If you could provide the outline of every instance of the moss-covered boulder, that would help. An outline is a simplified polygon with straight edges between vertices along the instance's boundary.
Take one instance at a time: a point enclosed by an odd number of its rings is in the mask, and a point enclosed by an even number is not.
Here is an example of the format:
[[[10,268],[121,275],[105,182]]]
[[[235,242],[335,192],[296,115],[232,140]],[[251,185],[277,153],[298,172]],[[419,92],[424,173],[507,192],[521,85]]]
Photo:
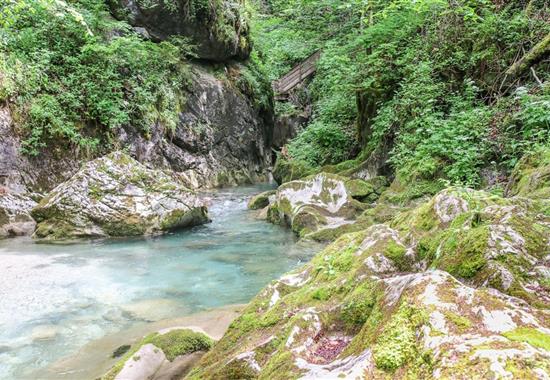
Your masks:
[[[8,237],[27,235],[31,235],[33,232],[36,224],[30,213],[31,209],[36,206],[37,203],[30,197],[22,194],[6,193],[0,193],[0,239]]]
[[[287,225],[300,236],[323,241],[331,241],[344,233],[366,228],[365,225],[351,227],[356,223],[356,217],[369,206],[366,202],[371,202],[377,199],[379,195],[377,188],[370,182],[357,179],[351,179],[328,173],[321,173],[301,179],[285,183],[278,188],[274,201],[270,206],[268,218],[273,223],[282,223]]]
[[[265,208],[265,207],[269,206],[270,202],[271,204],[270,199],[274,200],[276,192],[275,190],[271,190],[269,191],[263,192],[254,196],[249,200],[248,204],[248,208],[252,210],[256,210]]]
[[[541,149],[536,152],[527,155],[521,159],[514,169],[507,188],[507,195],[512,196],[519,196],[550,200],[550,148],[545,149]]]
[[[140,380],[171,379],[180,378],[185,375],[204,353],[208,351],[213,345],[213,340],[201,331],[194,331],[198,329],[177,328],[159,332],[147,336],[135,346],[130,348],[124,355],[101,380]]]
[[[193,192],[184,187],[162,172],[149,169],[123,152],[115,152],[87,163],[74,176],[51,191],[31,212],[38,224],[34,236],[38,238],[52,240],[88,237],[133,236],[156,234],[176,229],[204,223],[208,221],[206,208]]]
[[[458,378],[476,379],[523,376],[528,379],[550,374],[550,327],[547,315],[519,300],[492,290],[472,288],[461,283],[444,271],[415,271],[416,254],[412,245],[403,240],[398,231],[384,225],[378,225],[361,232],[344,235],[317,255],[310,263],[272,283],[261,292],[232,324],[226,334],[189,374],[187,379],[367,379]]]
[[[450,188],[439,193],[428,202],[395,218],[390,224],[401,232],[407,242],[415,245],[414,249],[420,260],[419,265],[441,268],[455,276],[478,286],[490,286],[540,306],[550,306],[550,273],[547,258],[550,253],[550,218],[539,211],[537,202],[524,198],[504,198],[482,191],[475,191],[470,189]]]
[[[311,168],[307,163],[300,161],[294,160],[290,160],[286,158],[279,154],[273,169],[273,176],[275,180],[278,184],[283,184],[287,182],[295,180],[311,175],[315,173],[315,169]]]

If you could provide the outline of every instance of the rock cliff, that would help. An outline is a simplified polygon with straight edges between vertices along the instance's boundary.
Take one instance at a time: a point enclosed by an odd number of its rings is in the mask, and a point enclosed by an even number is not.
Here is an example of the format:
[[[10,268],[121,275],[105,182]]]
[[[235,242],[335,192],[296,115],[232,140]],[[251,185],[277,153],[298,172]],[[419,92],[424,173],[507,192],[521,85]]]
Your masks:
[[[141,162],[163,169],[169,169],[179,174],[189,188],[212,187],[266,180],[271,162],[270,146],[273,125],[271,110],[255,106],[253,98],[239,90],[230,80],[224,78],[225,70],[219,76],[211,66],[193,65],[191,87],[182,95],[183,107],[179,114],[179,121],[173,132],[160,123],[150,125],[150,131],[147,135],[130,125],[112,131],[113,147],[123,147]],[[75,173],[86,157],[76,149],[58,150],[46,150],[36,158],[21,153],[22,139],[18,131],[19,125],[14,119],[9,105],[0,106],[0,184],[15,192],[35,191],[46,192]],[[232,70],[237,76],[247,68],[242,65],[233,65]]]

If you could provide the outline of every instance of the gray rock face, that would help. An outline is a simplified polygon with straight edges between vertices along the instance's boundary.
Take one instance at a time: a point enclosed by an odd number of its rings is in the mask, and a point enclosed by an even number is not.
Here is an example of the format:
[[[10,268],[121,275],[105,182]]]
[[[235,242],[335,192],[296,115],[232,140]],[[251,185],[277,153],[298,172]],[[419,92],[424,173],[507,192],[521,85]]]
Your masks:
[[[177,183],[172,178],[160,171],[149,169],[124,153],[116,152],[87,163],[83,168],[69,180],[56,187],[32,211],[32,215],[38,223],[34,237],[51,240],[87,237],[132,236],[155,234],[179,228],[200,224],[208,221],[206,208],[191,191]]]
[[[150,125],[150,136],[144,137],[133,125],[112,132],[119,146],[124,146],[131,155],[140,161],[155,167],[175,171],[188,186],[192,188],[239,184],[267,179],[267,169],[271,163],[270,149],[273,125],[271,114],[261,114],[248,98],[225,82],[218,79],[204,67],[194,66],[193,88],[186,95],[186,104],[180,115],[180,121],[174,131],[167,131],[162,124]],[[83,158],[75,151],[46,151],[35,158],[21,154],[21,139],[18,135],[18,126],[13,122],[9,108],[0,106],[0,186],[6,186],[13,192],[47,192],[76,173]]]
[[[232,58],[246,59],[251,49],[248,24],[241,9],[240,3],[235,1],[187,0],[172,0],[168,1],[158,0],[110,0],[109,3],[113,14],[116,18],[127,21],[131,26],[143,28],[152,39],[158,41],[165,40],[172,36],[182,36],[189,39],[192,44],[197,45],[196,53],[200,58],[222,62]]]
[[[180,122],[175,131],[168,135],[161,125],[153,125],[151,138],[147,140],[135,132],[128,130],[120,135],[122,144],[130,146],[130,151],[139,161],[151,163],[155,166],[172,170],[178,173],[189,187],[213,187],[262,181],[267,179],[267,168],[271,163],[270,150],[271,135],[273,126],[270,121],[270,115],[262,115],[251,104],[247,98],[203,69],[195,68],[194,73],[193,88],[188,95],[186,108],[180,115]]]
[[[0,239],[3,238],[15,236],[30,235],[34,230],[36,223],[30,215],[31,209],[36,206],[36,202],[30,198],[26,196],[18,194],[0,194]]]
[[[28,191],[33,192],[42,192],[51,189],[61,181],[71,176],[78,168],[78,162],[71,154],[63,155],[58,155],[53,151],[35,158],[26,156],[21,153],[21,140],[17,132],[17,126],[14,124],[9,107],[0,105],[0,185],[7,188],[13,193],[20,193]]]

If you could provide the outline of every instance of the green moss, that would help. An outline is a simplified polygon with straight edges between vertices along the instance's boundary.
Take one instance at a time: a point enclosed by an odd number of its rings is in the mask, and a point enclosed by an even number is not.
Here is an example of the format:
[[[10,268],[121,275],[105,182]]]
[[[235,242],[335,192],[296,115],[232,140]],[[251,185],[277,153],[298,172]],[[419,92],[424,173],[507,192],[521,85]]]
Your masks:
[[[488,263],[485,257],[489,236],[489,228],[485,226],[475,228],[463,231],[457,231],[450,233],[448,237],[441,246],[441,256],[437,261],[436,266],[445,270],[455,276],[463,278],[472,278]]]
[[[214,343],[212,339],[202,333],[186,329],[177,329],[164,334],[154,334],[147,343],[150,343],[161,349],[164,353],[169,361],[173,361],[176,357],[190,353],[200,351],[208,351]]]
[[[135,216],[130,216],[124,219],[111,221],[101,224],[101,226],[105,233],[111,236],[117,237],[128,236],[140,236],[145,234],[146,230],[144,224],[141,219]]]
[[[292,221],[291,229],[301,237],[318,229],[320,225],[326,224],[326,218],[320,214],[318,210],[312,207],[308,206],[304,206],[293,216]]]
[[[444,310],[442,311],[447,320],[451,321],[455,326],[460,333],[463,333],[472,327],[472,323],[469,319],[465,317],[448,310]]]
[[[541,348],[547,351],[550,351],[550,335],[544,333],[534,328],[526,327],[521,327],[514,330],[507,332],[503,333],[504,336],[512,341],[525,342],[535,347]]]
[[[357,221],[357,222],[346,224],[333,228],[321,228],[320,230],[307,234],[306,238],[309,239],[320,242],[330,242],[335,240],[341,236],[350,233],[364,230],[371,226],[371,223],[363,221]]]
[[[430,181],[422,180],[408,181],[396,178],[388,190],[384,194],[383,198],[391,203],[402,205],[423,197],[435,195],[445,187],[445,183],[440,181]]]
[[[88,189],[88,193],[90,197],[91,198],[97,200],[98,200],[104,197],[105,194],[104,193],[100,187],[96,185],[90,185]]]
[[[311,295],[311,298],[315,300],[321,301],[325,301],[331,298],[332,293],[331,289],[326,288],[322,287],[322,288],[315,289]]]
[[[540,149],[525,156],[520,161],[516,166],[512,174],[507,194],[510,195],[518,195],[532,198],[547,199],[550,195],[550,148]]]
[[[403,245],[396,243],[393,239],[387,242],[384,252],[384,255],[388,258],[393,261],[396,266],[401,270],[405,270],[409,267],[409,263],[407,259],[406,254],[407,250]]]
[[[377,286],[375,282],[366,282],[354,290],[342,307],[341,318],[348,329],[354,330],[363,326],[369,318],[381,295],[379,291],[377,291]]]
[[[392,372],[406,364],[413,359],[418,353],[416,337],[418,327],[426,322],[427,318],[422,311],[409,304],[403,303],[396,312],[386,324],[384,330],[377,340],[373,350],[373,354],[376,366],[385,371]]]
[[[267,207],[269,204],[269,197],[275,194],[277,192],[274,190],[270,191],[269,191],[258,194],[252,197],[248,203],[248,208],[254,210],[261,209]]]
[[[350,196],[361,201],[375,201],[378,197],[372,184],[366,181],[359,179],[352,179],[345,182],[345,186]]]
[[[160,222],[160,229],[165,231],[172,230],[185,227],[199,224],[208,221],[208,216],[206,207],[197,207],[190,211],[182,210],[174,210],[166,215]]]
[[[292,353],[288,351],[281,351],[280,353],[276,353],[268,362],[266,366],[262,370],[260,379],[269,380],[285,380],[297,378],[300,371],[294,365],[294,359]]]
[[[121,345],[123,346],[119,346],[112,354],[112,358],[117,358],[123,355],[130,350],[131,346],[129,345]]]
[[[325,165],[320,169],[324,172],[338,174],[343,174],[341,173],[346,172],[356,168],[360,163],[361,162],[355,159],[350,160],[344,161],[334,165]]]
[[[208,351],[213,345],[213,340],[204,334],[187,329],[178,329],[162,334],[154,333],[147,336],[138,344],[128,351],[111,369],[101,380],[114,380],[119,372],[123,369],[126,362],[131,359],[140,361],[140,357],[135,355],[141,347],[147,344],[152,344],[162,350],[168,360],[172,361],[178,356],[200,351]]]
[[[267,221],[274,224],[279,225],[283,224],[284,220],[281,218],[281,214],[278,207],[276,203],[273,203],[273,204],[269,206],[267,213]]]
[[[292,160],[288,160],[284,158],[280,155],[278,155],[275,165],[273,169],[273,175],[277,183],[282,184],[287,182],[305,177],[312,174],[316,172],[316,170],[303,161]]]

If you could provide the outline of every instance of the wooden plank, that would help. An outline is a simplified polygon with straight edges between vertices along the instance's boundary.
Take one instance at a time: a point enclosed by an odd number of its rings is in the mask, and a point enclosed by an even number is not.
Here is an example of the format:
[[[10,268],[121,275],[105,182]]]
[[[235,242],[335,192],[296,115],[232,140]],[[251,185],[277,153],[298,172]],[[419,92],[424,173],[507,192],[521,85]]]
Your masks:
[[[305,60],[293,68],[286,74],[278,80],[273,82],[272,86],[275,92],[279,94],[283,94],[289,91],[308,77],[316,71],[316,63],[320,56],[321,51],[317,51],[311,55]]]

